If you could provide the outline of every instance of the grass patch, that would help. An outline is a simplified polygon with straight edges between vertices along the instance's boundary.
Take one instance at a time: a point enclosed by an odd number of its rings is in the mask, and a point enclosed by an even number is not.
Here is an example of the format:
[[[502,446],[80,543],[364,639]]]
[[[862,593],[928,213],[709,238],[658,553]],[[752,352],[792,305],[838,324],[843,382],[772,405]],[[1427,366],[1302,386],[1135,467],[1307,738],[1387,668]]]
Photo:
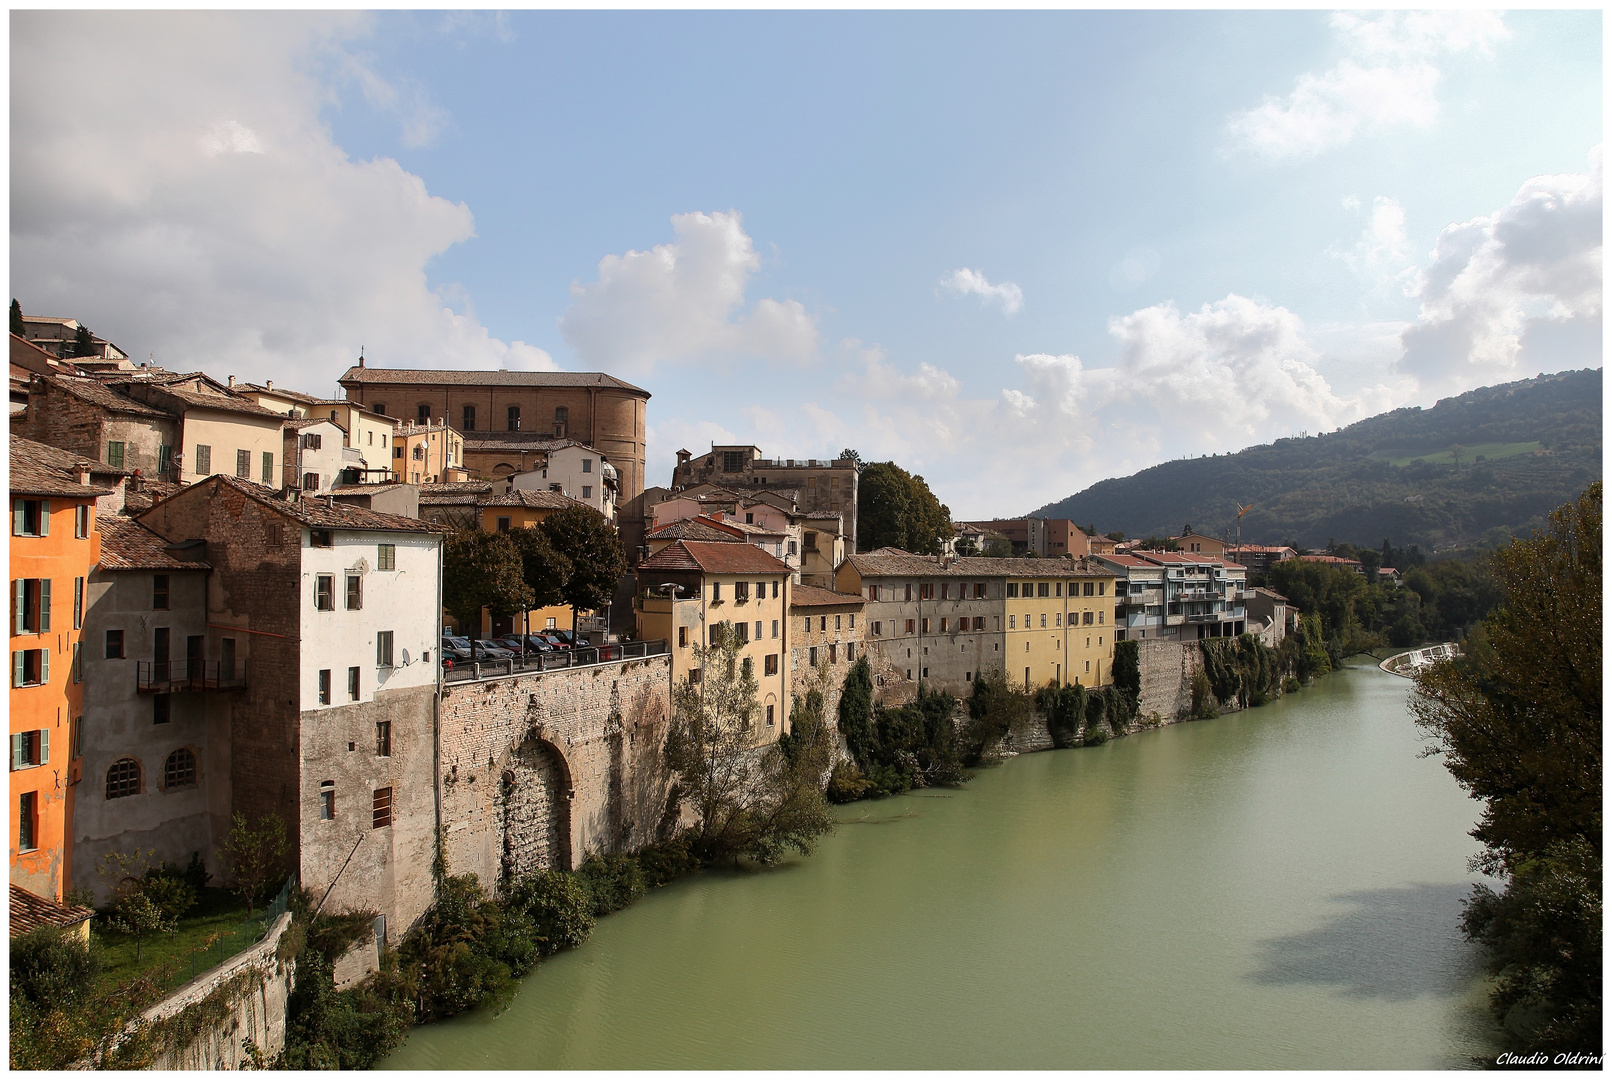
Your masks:
[[[197,905],[180,920],[175,934],[148,936],[141,944],[138,964],[134,939],[106,927],[106,918],[96,918],[91,929],[101,947],[104,965],[95,982],[96,991],[110,991],[143,973],[169,968],[161,982],[170,988],[181,984],[253,944],[262,933],[264,909],[260,904],[249,925],[245,903],[225,888],[202,888]]]
[[[1543,448],[1539,441],[1526,442],[1473,444],[1462,448],[1462,464],[1474,464],[1480,455],[1487,461],[1491,461],[1532,452]],[[1435,451],[1419,452],[1391,449],[1377,451],[1368,456],[1373,460],[1383,460],[1396,467],[1404,467],[1418,460],[1428,464],[1455,465],[1454,453],[1448,448]]]

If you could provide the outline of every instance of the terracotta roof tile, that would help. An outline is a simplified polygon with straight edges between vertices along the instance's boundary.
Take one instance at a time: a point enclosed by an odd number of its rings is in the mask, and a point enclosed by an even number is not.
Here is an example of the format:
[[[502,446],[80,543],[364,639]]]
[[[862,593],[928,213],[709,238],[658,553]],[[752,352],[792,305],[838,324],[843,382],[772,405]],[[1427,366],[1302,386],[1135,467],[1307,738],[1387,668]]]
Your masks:
[[[176,551],[171,551],[169,542],[131,517],[104,514],[96,516],[96,531],[101,539],[100,567],[109,570],[145,570],[150,569],[207,570],[211,565],[199,557],[189,558]]]
[[[67,905],[51,899],[39,896],[17,885],[11,884],[9,914],[10,922],[10,936],[14,938],[34,930],[48,927],[63,928],[74,926],[94,917],[95,912],[89,908]]]
[[[72,396],[110,411],[125,414],[173,419],[172,414],[134,399],[111,388],[98,380],[74,376],[54,375],[43,377],[53,386]]]
[[[608,387],[625,389],[648,396],[648,392],[607,374],[594,372],[453,370],[431,369],[396,369],[352,366],[337,381],[341,383],[496,386],[562,387]]]
[[[846,558],[863,577],[943,577],[1062,578],[1113,577],[1112,573],[1089,564],[1061,558],[1031,559],[964,557],[951,560],[944,565],[934,557],[909,554],[888,554],[873,553],[851,555]]]
[[[86,464],[92,472],[103,472],[94,463],[85,457],[12,434],[10,446],[10,491],[14,494],[37,495],[58,495],[66,497],[93,498],[112,493],[111,487],[81,484],[78,480],[78,465]]]
[[[479,505],[493,507],[521,507],[531,509],[560,509],[575,505],[587,506],[588,504],[572,498],[558,492],[517,488],[502,494],[489,496],[477,500]]]
[[[706,573],[727,574],[792,574],[792,567],[749,543],[714,542],[677,540],[638,565],[640,570],[694,570]]]
[[[186,492],[210,484],[226,486],[310,528],[342,530],[438,533],[443,531],[440,526],[418,519],[382,513],[348,503],[333,501],[329,503],[318,497],[300,497],[294,501],[287,500],[269,488],[222,474],[215,475],[188,488]]]
[[[716,524],[696,518],[672,522],[649,533],[647,539],[656,540],[696,540],[712,542],[744,542],[742,537],[724,529],[731,523],[723,522],[719,528]]]
[[[845,594],[808,585],[796,585],[791,588],[791,610],[800,607],[859,606],[865,603],[864,599],[859,593]]]

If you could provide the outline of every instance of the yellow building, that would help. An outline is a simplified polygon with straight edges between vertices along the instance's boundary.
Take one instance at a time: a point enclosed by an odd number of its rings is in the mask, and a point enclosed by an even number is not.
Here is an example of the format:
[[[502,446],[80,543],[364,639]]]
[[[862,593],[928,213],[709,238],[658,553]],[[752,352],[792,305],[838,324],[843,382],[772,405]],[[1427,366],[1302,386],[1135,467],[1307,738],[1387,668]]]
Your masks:
[[[412,421],[398,422],[392,433],[392,477],[394,481],[418,484],[454,482],[469,479],[464,467],[464,444],[461,434],[447,425],[445,419],[440,418],[421,424]]]
[[[344,434],[343,445],[357,452],[357,459],[346,464],[360,474],[361,482],[373,482],[391,478],[394,459],[393,440],[397,419],[367,410],[358,403],[344,399],[327,399],[274,387],[272,380],[263,385],[231,382],[229,388],[264,408],[293,417],[329,419],[341,427]]]
[[[1022,575],[1005,582],[1005,665],[1009,680],[1030,689],[1050,684],[1101,686],[1112,682],[1113,629],[1107,616],[1113,609],[1113,574],[1088,570],[1075,577],[1064,571],[1056,577]],[[1025,560],[1025,570],[1035,569],[1035,561]]]
[[[751,661],[758,686],[758,713],[752,720],[765,743],[787,731],[790,702],[790,667],[792,571],[788,564],[750,544],[677,540],[652,555],[637,567],[637,623],[639,640],[667,640],[671,654],[673,685],[702,678],[695,647],[711,644],[713,627],[729,623],[743,642],[739,656]]]

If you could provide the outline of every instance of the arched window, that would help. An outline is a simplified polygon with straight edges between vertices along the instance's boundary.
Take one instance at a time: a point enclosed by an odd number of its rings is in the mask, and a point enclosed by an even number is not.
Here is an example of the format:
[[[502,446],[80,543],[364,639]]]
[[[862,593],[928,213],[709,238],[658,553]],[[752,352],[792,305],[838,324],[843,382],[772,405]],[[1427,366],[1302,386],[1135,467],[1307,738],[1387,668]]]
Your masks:
[[[568,408],[564,406],[555,407],[554,416],[554,433],[556,437],[563,437],[567,434],[568,420]]]
[[[427,403],[419,403],[417,406],[417,418],[419,423],[423,425],[429,423],[431,416],[431,406]]]
[[[497,463],[492,470],[495,476],[501,476],[513,474],[515,471],[515,467],[507,463]]]
[[[374,402],[370,407],[371,411],[379,415],[386,415],[386,405],[382,402]]]
[[[517,431],[521,430],[521,411],[519,405],[509,405],[507,409],[507,431]]]
[[[195,786],[197,779],[197,764],[195,754],[188,748],[182,747],[172,752],[166,759],[164,767],[164,789]]]
[[[109,768],[106,775],[105,796],[108,800],[141,794],[142,774],[140,764],[132,758],[123,758],[114,762]]]

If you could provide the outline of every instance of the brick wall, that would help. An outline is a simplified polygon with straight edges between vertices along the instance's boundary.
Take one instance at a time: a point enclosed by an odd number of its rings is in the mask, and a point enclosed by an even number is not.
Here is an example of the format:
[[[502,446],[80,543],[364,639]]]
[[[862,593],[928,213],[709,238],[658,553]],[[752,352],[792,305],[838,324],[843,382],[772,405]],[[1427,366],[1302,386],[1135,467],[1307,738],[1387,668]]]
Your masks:
[[[506,866],[519,872],[546,866],[572,869],[592,853],[637,848],[659,837],[670,783],[660,755],[670,711],[670,659],[660,656],[614,664],[446,685],[441,708],[440,735],[443,830],[450,873],[475,873],[486,885],[497,883]]]

